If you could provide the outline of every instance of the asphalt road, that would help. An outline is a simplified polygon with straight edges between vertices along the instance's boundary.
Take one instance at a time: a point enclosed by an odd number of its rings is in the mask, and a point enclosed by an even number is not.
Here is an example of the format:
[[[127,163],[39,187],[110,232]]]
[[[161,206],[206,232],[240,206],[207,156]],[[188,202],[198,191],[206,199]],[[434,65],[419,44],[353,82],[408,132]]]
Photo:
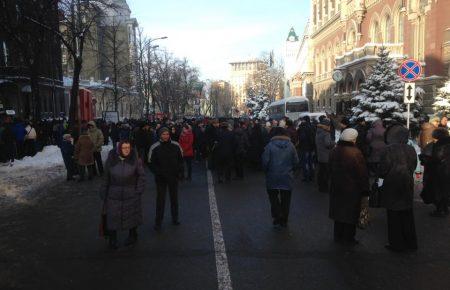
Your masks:
[[[0,200],[0,289],[217,289],[224,285],[218,282],[215,245],[211,220],[210,201],[206,171],[202,164],[194,164],[193,181],[180,184],[180,227],[171,226],[170,213],[167,209],[162,233],[158,234],[152,230],[155,208],[155,192],[152,175],[148,173],[149,185],[143,198],[145,223],[139,230],[139,243],[134,247],[122,247],[114,252],[108,251],[104,240],[98,236],[100,204],[98,193],[102,180],[98,178],[87,183],[61,182],[41,189],[26,203]],[[332,222],[328,218],[328,195],[318,192],[312,184],[296,183],[292,198],[289,228],[275,231],[272,226],[263,173],[249,172],[244,181],[237,181],[213,186],[220,216],[221,231],[226,249],[224,257],[228,262],[227,268],[233,289],[420,289],[433,290],[450,289],[450,219],[437,219],[427,216],[431,208],[416,202],[415,214],[419,243],[418,253],[393,254],[383,249],[386,242],[386,218],[383,209],[372,210],[373,218],[371,226],[367,230],[356,233],[361,244],[353,248],[338,246],[332,242]],[[118,240],[123,241],[128,233],[121,233]]]

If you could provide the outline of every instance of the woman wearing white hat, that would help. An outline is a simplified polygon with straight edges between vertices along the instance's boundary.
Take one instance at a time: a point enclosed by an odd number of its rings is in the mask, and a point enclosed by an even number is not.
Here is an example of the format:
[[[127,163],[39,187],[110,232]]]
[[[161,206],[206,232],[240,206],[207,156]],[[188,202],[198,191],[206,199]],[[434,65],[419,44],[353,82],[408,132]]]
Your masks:
[[[355,144],[359,133],[354,129],[349,128],[343,131],[336,147],[332,151],[329,159],[331,178],[329,217],[335,221],[334,230],[334,241],[352,245],[359,243],[355,239],[356,227],[360,214],[362,197],[367,196],[369,192],[369,178],[366,163],[363,155]]]

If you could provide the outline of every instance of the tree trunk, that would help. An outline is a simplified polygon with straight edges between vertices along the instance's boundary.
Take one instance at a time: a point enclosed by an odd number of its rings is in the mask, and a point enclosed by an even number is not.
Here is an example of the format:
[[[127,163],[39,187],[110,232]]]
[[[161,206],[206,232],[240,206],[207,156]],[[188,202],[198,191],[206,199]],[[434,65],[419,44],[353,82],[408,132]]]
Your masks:
[[[31,97],[32,97],[31,104],[31,109],[33,118],[35,122],[39,121],[41,117],[41,100],[40,96],[39,79],[38,73],[33,69],[31,71],[30,77]]]
[[[77,121],[79,122],[78,118],[79,104],[78,99],[79,101],[79,83],[80,75],[82,67],[82,63],[83,62],[78,59],[74,59],[74,67],[73,80],[72,87],[70,93],[70,98],[69,119],[69,127],[72,129]]]

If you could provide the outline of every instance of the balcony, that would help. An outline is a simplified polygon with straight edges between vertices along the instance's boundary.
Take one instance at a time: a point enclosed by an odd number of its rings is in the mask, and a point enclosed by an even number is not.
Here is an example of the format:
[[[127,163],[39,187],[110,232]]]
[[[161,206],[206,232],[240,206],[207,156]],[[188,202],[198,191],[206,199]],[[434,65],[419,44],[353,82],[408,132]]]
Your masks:
[[[376,59],[379,48],[383,46],[387,47],[391,51],[390,56],[393,58],[404,58],[403,49],[403,44],[400,43],[392,44],[372,43],[368,43],[361,47],[352,50],[348,52],[343,55],[336,57],[336,69],[345,69],[351,66],[356,64],[367,60]]]

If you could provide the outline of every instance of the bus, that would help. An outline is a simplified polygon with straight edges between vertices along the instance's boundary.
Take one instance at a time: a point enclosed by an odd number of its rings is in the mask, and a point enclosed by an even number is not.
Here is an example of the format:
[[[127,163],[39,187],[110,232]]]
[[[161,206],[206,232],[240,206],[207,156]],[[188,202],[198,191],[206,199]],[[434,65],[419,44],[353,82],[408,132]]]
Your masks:
[[[298,120],[301,117],[309,112],[309,100],[305,97],[290,97],[271,103],[268,108],[268,114],[271,119],[279,120],[286,117],[294,121]]]

